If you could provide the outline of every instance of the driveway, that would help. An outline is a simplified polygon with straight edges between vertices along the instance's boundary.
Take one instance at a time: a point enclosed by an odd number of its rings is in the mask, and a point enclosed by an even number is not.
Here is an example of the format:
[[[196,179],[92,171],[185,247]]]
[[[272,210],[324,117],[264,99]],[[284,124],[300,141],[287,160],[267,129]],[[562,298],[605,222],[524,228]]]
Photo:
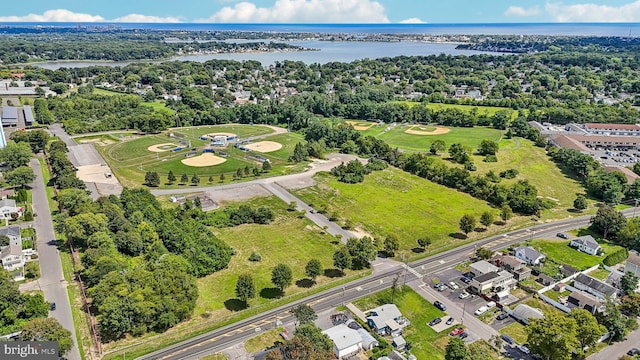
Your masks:
[[[61,262],[58,252],[50,211],[47,200],[40,164],[37,159],[32,159],[30,165],[34,171],[36,178],[33,184],[33,204],[34,212],[39,215],[34,219],[34,226],[37,236],[37,248],[39,259],[41,276],[38,283],[47,301],[56,303],[56,310],[49,312],[49,316],[58,320],[62,326],[71,332],[74,345],[66,357],[70,360],[80,360],[80,354],[76,342],[76,337],[69,297],[67,293],[67,284],[64,279]]]

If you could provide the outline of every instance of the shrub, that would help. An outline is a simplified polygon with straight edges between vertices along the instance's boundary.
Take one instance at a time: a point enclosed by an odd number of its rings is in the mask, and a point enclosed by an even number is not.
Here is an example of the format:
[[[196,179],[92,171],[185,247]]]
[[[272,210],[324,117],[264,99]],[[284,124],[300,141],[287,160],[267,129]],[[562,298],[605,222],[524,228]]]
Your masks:
[[[515,178],[519,173],[519,171],[515,169],[510,169],[500,172],[499,176],[502,178],[511,179]]]
[[[486,155],[483,160],[485,162],[497,162],[498,160],[496,155]]]
[[[261,260],[261,256],[260,254],[256,252],[252,252],[252,253],[249,258],[249,261],[256,262],[260,262]]]
[[[628,258],[629,254],[627,249],[626,248],[622,248],[606,256],[603,260],[603,264],[608,266],[612,266],[617,264]]]

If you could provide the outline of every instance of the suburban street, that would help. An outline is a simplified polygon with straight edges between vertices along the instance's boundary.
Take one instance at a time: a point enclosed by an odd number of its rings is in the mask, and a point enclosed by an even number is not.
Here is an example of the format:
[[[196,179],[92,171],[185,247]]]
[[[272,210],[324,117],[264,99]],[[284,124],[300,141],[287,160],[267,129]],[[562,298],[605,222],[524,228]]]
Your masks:
[[[627,353],[630,349],[635,348],[640,348],[640,330],[637,330],[627,336],[627,339],[621,342],[608,346],[598,353],[592,355],[587,358],[587,360],[612,360],[617,359]]]
[[[407,284],[414,286],[410,283],[416,281],[418,288],[423,281],[415,273],[422,276],[455,267],[456,265],[469,259],[478,247],[483,246],[496,251],[530,239],[533,232],[536,237],[554,237],[557,232],[570,230],[588,225],[590,215],[543,224],[494,236],[416,261],[407,265],[412,269],[407,271],[400,265],[389,268],[365,278],[357,280],[343,286],[322,292],[224,327],[141,357],[138,359],[165,359],[169,360],[194,359],[204,355],[219,352],[258,334],[258,333],[275,327],[276,321],[287,322],[288,310],[300,304],[309,304],[319,313],[390,287],[396,277],[405,275]],[[465,325],[469,326],[471,332],[477,331],[480,337],[490,337],[494,333],[484,334],[485,326],[470,320],[471,314],[464,316]],[[623,210],[626,216],[632,216],[634,209]],[[453,315],[462,317],[462,310],[454,310]],[[427,291],[427,299],[431,300],[435,295]],[[446,305],[456,306],[447,301]],[[421,294],[425,296],[424,290]]]
[[[81,360],[79,351],[77,346],[76,337],[69,297],[67,291],[67,284],[64,279],[61,261],[58,253],[50,210],[49,208],[40,164],[37,159],[31,159],[30,165],[34,171],[36,178],[32,186],[33,194],[33,208],[36,215],[34,219],[34,226],[37,236],[37,249],[39,260],[41,277],[38,281],[39,287],[43,292],[47,302],[56,302],[56,310],[50,312],[50,316],[57,319],[63,327],[71,331],[74,345],[66,357],[70,360]]]

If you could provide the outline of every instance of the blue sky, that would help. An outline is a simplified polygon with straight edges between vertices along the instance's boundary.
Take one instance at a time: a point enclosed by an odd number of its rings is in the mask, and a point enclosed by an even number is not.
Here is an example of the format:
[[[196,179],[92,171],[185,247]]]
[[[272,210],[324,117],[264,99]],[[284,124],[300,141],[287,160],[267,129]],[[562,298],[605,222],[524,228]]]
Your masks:
[[[3,2],[0,14],[0,22],[28,21],[33,22],[57,21],[62,22],[196,22],[226,23],[388,23],[411,22],[444,23],[565,22],[640,22],[640,0],[243,0],[31,0]]]

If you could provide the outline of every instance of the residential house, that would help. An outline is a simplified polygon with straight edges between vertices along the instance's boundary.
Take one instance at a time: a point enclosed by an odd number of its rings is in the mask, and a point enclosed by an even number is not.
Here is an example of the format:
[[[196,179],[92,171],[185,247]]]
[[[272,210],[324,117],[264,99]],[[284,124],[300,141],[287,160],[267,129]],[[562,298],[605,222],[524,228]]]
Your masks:
[[[528,325],[530,319],[540,319],[544,318],[544,313],[540,309],[534,308],[525,304],[519,304],[511,313],[510,315],[522,323]]]
[[[630,250],[632,251],[629,251],[629,256],[626,261],[625,269],[625,273],[627,272],[631,272],[635,274],[636,276],[640,277],[640,253],[634,250]]]
[[[15,225],[14,226],[2,227],[0,229],[0,235],[4,235],[8,237],[11,245],[20,246],[18,247],[22,248],[22,240],[21,238],[20,227]]]
[[[588,311],[593,315],[598,311],[601,305],[600,301],[594,296],[584,292],[580,291],[573,291],[568,297],[567,301],[570,308],[575,308],[573,307],[584,309]]]
[[[498,272],[500,269],[494,265],[490,263],[485,260],[481,260],[470,265],[470,272],[474,277],[493,272]]]
[[[473,291],[477,293],[501,292],[501,291],[513,289],[517,282],[514,278],[514,275],[505,270],[497,272],[491,272],[473,278],[470,285]]]
[[[600,299],[603,299],[608,296],[614,298],[617,296],[618,290],[612,286],[609,285],[599,280],[584,274],[579,274],[574,281],[574,287],[580,290],[582,290],[595,296]]]
[[[523,280],[531,276],[531,269],[527,267],[525,262],[511,255],[504,255],[499,257],[494,260],[497,266],[512,273],[517,281]]]
[[[16,204],[15,200],[11,199],[3,199],[1,200],[0,201],[0,218],[9,219],[11,219],[11,214],[17,212],[18,216],[22,216],[23,209],[21,207],[17,207]]]
[[[529,265],[539,265],[542,260],[546,259],[544,255],[532,248],[528,246],[520,246],[515,249],[515,257],[526,262]]]
[[[369,315],[366,319],[369,327],[379,334],[387,334],[393,336],[401,335],[403,328],[409,325],[409,321],[403,317],[397,306],[394,304],[385,304],[369,311]]]
[[[560,269],[561,272],[565,278],[570,276],[573,275],[579,271],[575,268],[571,266],[564,264],[563,264]]]
[[[14,280],[19,281],[24,279],[24,270],[25,262],[21,246],[11,245],[4,248],[0,253],[0,260],[4,269],[9,272],[13,275]]]
[[[550,276],[546,274],[542,273],[543,274],[540,274],[537,281],[541,284],[545,286],[547,286],[554,282],[556,280]]]
[[[341,359],[357,354],[362,348],[362,344],[363,340],[358,331],[350,328],[346,324],[341,324],[323,331],[322,333],[327,335],[332,341],[334,345],[333,350],[336,358]]]
[[[565,283],[561,282],[560,282],[556,284],[555,285],[553,289],[554,291],[561,292],[565,291],[567,285]]]
[[[585,235],[587,236],[582,236],[571,240],[569,245],[585,253],[592,255],[598,255],[603,251],[601,246],[597,242],[591,235]]]

